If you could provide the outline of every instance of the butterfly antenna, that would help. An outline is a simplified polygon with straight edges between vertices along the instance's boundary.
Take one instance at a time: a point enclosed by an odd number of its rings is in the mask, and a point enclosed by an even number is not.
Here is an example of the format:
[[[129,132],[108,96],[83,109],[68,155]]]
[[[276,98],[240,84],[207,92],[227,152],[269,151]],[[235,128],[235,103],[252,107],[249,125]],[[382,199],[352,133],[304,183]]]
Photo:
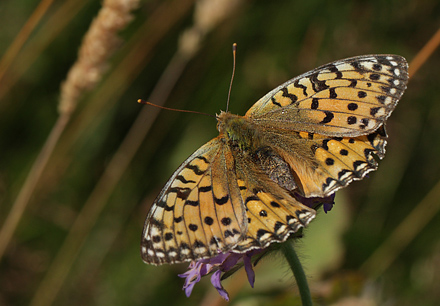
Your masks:
[[[195,111],[178,109],[170,108],[154,104],[141,99],[138,99],[138,103],[152,106],[167,110],[181,112],[198,114],[207,116],[211,117],[216,118],[216,116],[209,114]]]
[[[236,60],[236,53],[237,45],[235,42],[232,47],[233,55],[233,67],[231,79],[228,94],[227,103],[226,112],[228,112],[229,106],[230,97],[231,93],[232,85],[235,74]]]

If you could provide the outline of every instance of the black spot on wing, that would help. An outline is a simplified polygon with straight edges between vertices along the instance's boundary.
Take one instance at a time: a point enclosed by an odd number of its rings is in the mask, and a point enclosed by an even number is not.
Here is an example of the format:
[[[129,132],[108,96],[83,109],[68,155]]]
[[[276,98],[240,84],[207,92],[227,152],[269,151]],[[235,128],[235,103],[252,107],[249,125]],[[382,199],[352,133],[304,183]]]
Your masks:
[[[351,171],[346,169],[341,170],[338,174],[338,179],[341,180],[347,173],[351,173]]]
[[[382,69],[382,65],[378,64],[374,64],[373,66],[373,70],[377,71],[381,71]]]
[[[291,101],[291,103],[293,103],[297,101],[298,97],[296,95],[289,93],[288,89],[285,87],[284,86],[281,90],[282,92],[282,96],[289,98]]]
[[[214,195],[214,200],[216,204],[221,205],[222,205],[228,202],[229,198],[229,196],[227,195],[221,198],[216,198]]]
[[[369,120],[368,118],[365,118],[361,119],[362,126],[361,124],[360,127],[361,129],[365,129],[368,125],[369,124]]]
[[[257,239],[261,239],[261,237],[268,233],[271,233],[268,231],[263,229],[259,229],[257,232]]]
[[[348,87],[355,88],[356,88],[357,84],[357,80],[355,80],[353,79]]]
[[[156,207],[157,206],[161,208],[163,208],[167,206],[165,201],[161,200],[163,201],[159,201],[156,203]]]
[[[334,116],[334,114],[332,112],[328,111],[324,111],[325,115],[326,115],[322,121],[319,123],[324,124],[331,122],[333,120]]]
[[[208,164],[210,162],[203,156],[198,156],[195,158],[202,160],[206,163]]]
[[[376,98],[380,103],[385,104],[386,99],[387,97],[383,95],[379,95],[381,96],[377,96]]]
[[[294,87],[302,89],[303,91],[304,96],[308,97],[306,96],[308,96],[307,91],[307,87],[301,84],[299,84],[299,80],[297,80],[293,83]]]
[[[259,197],[258,197],[254,195],[247,197],[245,201],[245,205],[247,205],[248,202],[253,201],[260,201]]]
[[[176,180],[178,180],[185,184],[190,183],[196,183],[195,181],[191,180],[186,180],[184,176],[180,175],[179,174],[176,178]]]
[[[165,226],[163,222],[163,221],[155,219],[156,218],[151,218],[150,221],[150,225],[159,229],[162,230],[166,227]]]
[[[339,70],[334,64],[332,64],[328,66],[328,68],[332,73],[336,73],[336,75],[335,79],[341,79],[343,76],[342,72],[340,71]]]
[[[172,187],[169,189],[169,193],[176,193],[176,196],[180,199],[186,200],[189,195],[191,191],[191,189],[190,188]]]
[[[354,116],[349,116],[347,119],[347,123],[350,125],[356,124],[357,122],[357,118]]]
[[[361,98],[361,99],[366,97],[367,95],[368,94],[364,91],[359,91],[358,93],[358,97]]]
[[[174,221],[176,223],[181,223],[179,222],[183,221],[183,217],[181,216],[176,218],[175,216]]]
[[[159,243],[161,241],[161,237],[157,235],[152,237],[152,241],[155,243]]]
[[[358,108],[358,104],[356,103],[349,103],[347,106],[348,110],[353,111],[354,111]]]
[[[225,226],[226,226],[230,225],[232,221],[231,218],[227,217],[225,217],[221,219],[221,223]]]
[[[190,247],[187,243],[183,242],[180,244],[180,249],[182,250],[186,249],[190,249]]]
[[[185,205],[188,205],[196,207],[199,206],[200,202],[199,204],[199,201],[195,201],[187,200],[185,203]]]
[[[215,222],[214,221],[211,217],[207,216],[204,220],[205,224],[210,225],[211,225]]]
[[[353,68],[358,72],[362,74],[366,72],[366,70],[362,65],[361,66],[359,62],[355,61],[350,63]]]
[[[274,232],[277,233],[280,228],[284,226],[284,224],[279,221],[278,220],[275,224],[274,228]]]
[[[281,207],[280,206],[280,204],[276,203],[278,202],[272,201],[270,203],[272,207],[277,208]]]
[[[198,230],[198,226],[195,224],[189,224],[188,228],[192,231],[197,231]]]
[[[199,192],[210,192],[212,190],[212,186],[201,186],[203,187],[199,187]]]
[[[209,243],[211,245],[217,245],[218,247],[218,243],[219,239],[216,237],[212,237]]]
[[[224,237],[226,238],[234,236],[233,232],[229,230],[226,230],[224,233]]]
[[[271,100],[271,102],[275,105],[279,107],[282,107],[282,105],[276,101],[274,97],[272,97]]]
[[[166,206],[164,207],[165,211],[173,211],[175,207],[174,205],[170,206]]]
[[[334,159],[330,158],[327,158],[325,161],[326,165],[330,166],[334,165]]]
[[[378,74],[370,74],[370,79],[374,81],[376,81],[380,79],[380,75]]]
[[[202,248],[206,247],[204,243],[203,242],[199,240],[195,240],[194,245],[195,248]]]
[[[192,164],[188,165],[187,164],[186,168],[191,170],[197,175],[201,175],[205,173],[205,171],[200,170],[198,166],[196,165],[190,165]],[[207,159],[203,157],[204,161],[205,160]],[[201,157],[200,159],[202,159]]]
[[[310,76],[310,80],[312,84],[312,87],[315,92],[318,92],[329,88],[325,81],[319,80],[318,77],[320,73],[318,72],[316,73],[315,73]]]

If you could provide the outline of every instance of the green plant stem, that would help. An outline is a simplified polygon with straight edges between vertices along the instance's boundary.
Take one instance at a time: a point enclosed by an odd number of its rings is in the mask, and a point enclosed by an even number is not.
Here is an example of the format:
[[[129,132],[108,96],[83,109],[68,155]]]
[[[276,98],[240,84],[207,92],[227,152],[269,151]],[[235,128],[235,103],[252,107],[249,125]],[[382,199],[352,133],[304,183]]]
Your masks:
[[[309,286],[308,287],[307,279],[301,264],[291,241],[286,242],[281,244],[281,248],[284,255],[295,277],[300,294],[302,303],[303,306],[313,306],[312,302]]]

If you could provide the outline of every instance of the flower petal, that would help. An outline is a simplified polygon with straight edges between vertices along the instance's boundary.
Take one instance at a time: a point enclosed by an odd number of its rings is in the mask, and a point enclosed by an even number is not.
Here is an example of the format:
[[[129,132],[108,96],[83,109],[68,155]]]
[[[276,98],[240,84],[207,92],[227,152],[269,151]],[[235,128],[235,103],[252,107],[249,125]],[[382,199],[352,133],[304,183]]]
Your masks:
[[[335,193],[333,193],[333,194],[326,198],[325,197],[326,201],[323,204],[323,209],[325,213],[326,213],[332,209],[334,204],[335,204],[334,200],[335,196]]]
[[[221,270],[217,270],[216,273],[215,271],[211,277],[211,282],[212,284],[217,290],[222,297],[223,298],[227,301],[229,301],[229,296],[227,292],[223,287],[221,283],[221,275],[222,271]]]
[[[187,297],[189,297],[190,296],[195,284],[200,281],[202,276],[205,275],[201,271],[204,265],[203,263],[199,261],[200,262],[191,262],[188,268],[188,271],[182,274],[178,274],[178,276],[182,278],[186,278],[182,289],[184,290]]]
[[[191,297],[190,296],[194,287],[196,283],[197,282],[192,282],[190,283],[186,286],[183,287],[183,291],[184,290],[187,297]]]
[[[252,254],[245,254],[243,257],[243,259],[245,270],[247,274],[248,280],[252,288],[254,288],[255,276],[255,272],[253,271],[251,259]]]
[[[243,255],[244,254],[231,252],[227,254],[230,255],[224,259],[220,266],[220,270],[224,272],[228,271],[234,267],[237,263],[243,256]]]

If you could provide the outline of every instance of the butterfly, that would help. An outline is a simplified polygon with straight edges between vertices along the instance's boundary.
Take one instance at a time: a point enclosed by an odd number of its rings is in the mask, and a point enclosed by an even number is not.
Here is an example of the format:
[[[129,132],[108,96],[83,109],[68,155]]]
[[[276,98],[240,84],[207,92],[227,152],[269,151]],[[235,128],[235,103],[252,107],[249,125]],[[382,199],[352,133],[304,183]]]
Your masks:
[[[259,100],[242,116],[223,111],[217,116],[219,136],[213,139],[194,152],[173,174],[154,202],[145,222],[141,244],[141,254],[144,261],[151,264],[177,263],[211,257],[229,251],[241,253],[254,249],[267,247],[271,243],[284,241],[293,233],[306,226],[316,215],[316,211],[302,204],[293,196],[294,191],[304,197],[326,197],[355,180],[360,180],[369,172],[377,168],[377,162],[373,155],[383,158],[387,138],[385,123],[405,90],[408,79],[408,65],[403,57],[396,55],[364,55],[340,60],[322,66],[292,79],[274,89]]]

